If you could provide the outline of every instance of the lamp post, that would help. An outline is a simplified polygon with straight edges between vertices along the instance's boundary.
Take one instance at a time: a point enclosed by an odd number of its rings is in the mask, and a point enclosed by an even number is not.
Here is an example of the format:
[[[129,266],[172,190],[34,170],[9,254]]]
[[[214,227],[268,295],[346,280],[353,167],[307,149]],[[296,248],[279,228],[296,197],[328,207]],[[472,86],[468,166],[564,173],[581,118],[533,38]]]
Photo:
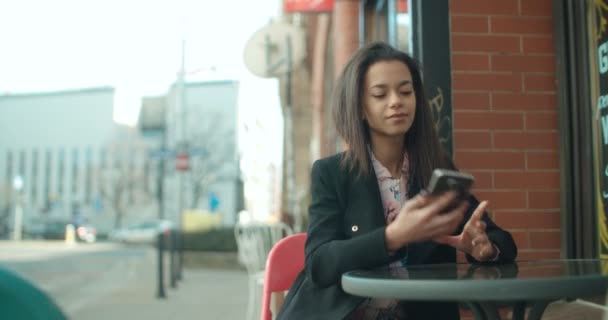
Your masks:
[[[13,240],[18,241],[22,240],[22,229],[23,207],[21,201],[21,192],[23,188],[24,183],[23,179],[20,175],[16,175],[13,180],[13,188],[15,192],[16,196],[15,207],[14,228],[13,235]]]

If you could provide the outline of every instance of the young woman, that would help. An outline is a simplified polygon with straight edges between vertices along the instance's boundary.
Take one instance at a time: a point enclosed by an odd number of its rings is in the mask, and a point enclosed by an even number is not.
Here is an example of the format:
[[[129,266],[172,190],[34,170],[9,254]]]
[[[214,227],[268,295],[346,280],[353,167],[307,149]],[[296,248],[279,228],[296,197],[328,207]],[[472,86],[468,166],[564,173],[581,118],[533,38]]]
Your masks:
[[[345,67],[334,91],[333,117],[337,130],[348,146],[346,152],[316,161],[313,165],[311,183],[312,200],[309,210],[308,238],[305,249],[306,261],[305,269],[294,282],[277,318],[290,320],[305,319],[459,319],[458,306],[454,303],[410,303],[387,299],[367,299],[346,294],[340,284],[342,273],[351,270],[393,266],[456,262],[456,250],[463,251],[472,263],[490,263],[511,262],[516,258],[517,250],[511,235],[494,224],[484,212],[488,202],[479,203],[474,197],[459,201],[452,191],[435,197],[423,192],[435,168],[454,168],[448,156],[442,150],[425,97],[419,68],[410,56],[383,43],[373,43],[356,52]]]

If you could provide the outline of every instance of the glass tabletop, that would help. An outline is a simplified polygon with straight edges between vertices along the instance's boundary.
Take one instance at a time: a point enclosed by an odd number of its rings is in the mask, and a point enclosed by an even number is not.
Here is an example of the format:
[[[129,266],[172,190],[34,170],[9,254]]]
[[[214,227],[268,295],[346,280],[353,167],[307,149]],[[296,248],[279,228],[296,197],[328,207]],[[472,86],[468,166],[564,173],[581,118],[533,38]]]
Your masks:
[[[413,300],[495,300],[574,298],[606,293],[608,285],[608,260],[537,260],[533,261],[519,261],[513,264],[493,265],[447,264],[411,266],[407,268],[388,268],[347,272],[343,275],[342,284],[345,291],[360,296],[406,299]]]

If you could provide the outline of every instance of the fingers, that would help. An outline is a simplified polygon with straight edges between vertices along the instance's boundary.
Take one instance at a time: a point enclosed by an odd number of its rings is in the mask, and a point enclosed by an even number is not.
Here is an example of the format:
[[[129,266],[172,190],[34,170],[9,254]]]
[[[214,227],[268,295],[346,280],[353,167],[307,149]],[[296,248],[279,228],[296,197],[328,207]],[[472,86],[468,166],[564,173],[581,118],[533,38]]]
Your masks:
[[[470,221],[465,225],[464,232],[465,232],[472,238],[474,238],[479,235],[487,233],[486,232],[486,223],[483,221]]]
[[[480,234],[475,237],[471,240],[471,243],[473,247],[483,245],[486,243],[489,243],[489,240],[486,234],[484,233],[485,234]]]
[[[482,201],[477,207],[471,216],[470,221],[481,221],[481,220],[486,209],[488,205],[488,201]]]
[[[388,215],[387,220],[386,218],[387,222],[387,224],[389,224],[393,222],[396,218],[397,216],[397,212],[398,211],[395,210],[391,211]]]
[[[485,260],[492,254],[494,248],[493,248],[492,244],[485,233],[477,236],[471,242],[471,255],[480,261]]]
[[[459,245],[459,237],[457,236],[450,236],[444,235],[434,238],[433,240],[438,243],[441,244],[449,245],[453,247],[458,247]]]
[[[437,227],[437,234],[440,235],[453,234],[458,228],[464,216],[464,214],[468,206],[467,201],[463,202],[457,207],[447,212],[433,216],[432,221]]]
[[[494,249],[491,243],[489,241],[488,243],[475,249],[479,253],[475,257],[477,260],[482,261],[490,259],[494,253]]]
[[[403,209],[407,210],[408,211],[419,209],[425,207],[431,200],[431,196],[424,194],[419,194],[417,195],[411,199],[405,202]]]
[[[455,201],[456,201],[457,195],[455,192],[451,191],[437,196],[433,196],[427,207],[430,213],[438,213],[444,211],[448,207]]]

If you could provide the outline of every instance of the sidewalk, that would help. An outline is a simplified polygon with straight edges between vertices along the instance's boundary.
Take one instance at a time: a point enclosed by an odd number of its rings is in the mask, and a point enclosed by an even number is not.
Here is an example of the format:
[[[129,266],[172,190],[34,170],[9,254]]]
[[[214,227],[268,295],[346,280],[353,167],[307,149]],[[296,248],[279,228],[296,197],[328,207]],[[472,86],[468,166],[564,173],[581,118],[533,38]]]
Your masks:
[[[173,319],[244,319],[246,313],[248,293],[247,280],[247,272],[240,270],[210,269],[183,269],[183,280],[178,282],[178,289],[171,289],[167,278],[165,292],[167,297],[163,299],[156,299],[156,268],[155,257],[152,253],[148,258],[141,261],[142,265],[137,268],[139,271],[124,289],[105,296],[93,305],[88,306],[69,315],[70,319],[81,320],[130,319],[164,320]]]

